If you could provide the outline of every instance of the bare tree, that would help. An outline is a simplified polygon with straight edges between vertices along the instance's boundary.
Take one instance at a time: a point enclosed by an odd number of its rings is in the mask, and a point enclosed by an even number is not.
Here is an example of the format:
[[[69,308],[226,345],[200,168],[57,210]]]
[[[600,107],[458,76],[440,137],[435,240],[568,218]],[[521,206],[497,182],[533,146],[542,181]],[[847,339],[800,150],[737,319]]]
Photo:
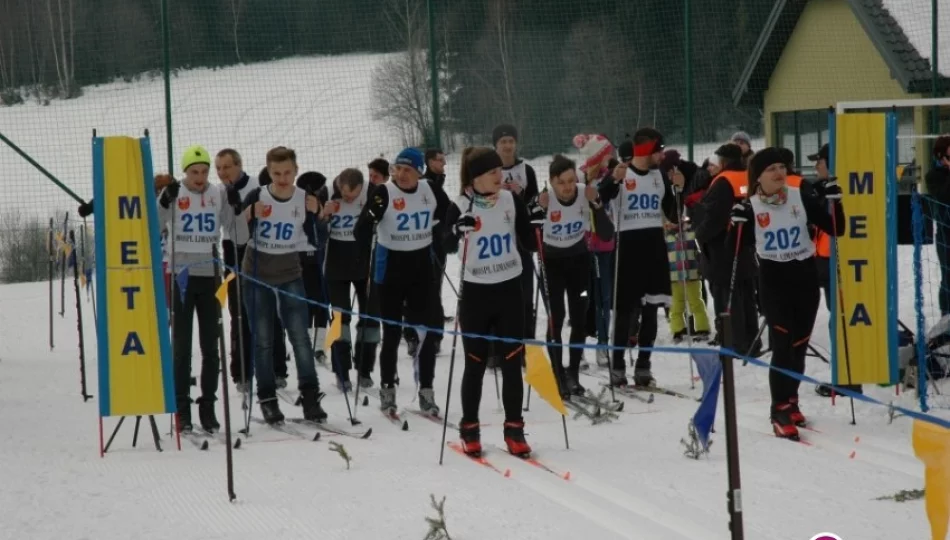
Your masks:
[[[26,218],[18,211],[14,210],[3,214],[0,218],[0,281],[8,283],[36,281],[44,278],[48,262],[47,237],[48,228],[38,217]]]
[[[47,0],[46,4],[48,17],[50,36],[52,43],[52,50],[60,96],[66,98],[75,97],[78,93],[75,83],[75,64],[74,60],[75,42],[75,23],[74,0],[65,0],[66,4],[64,9],[64,0]]]
[[[245,8],[245,2],[242,0],[228,0],[231,18],[231,31],[235,55],[238,62],[242,62],[239,41],[239,28],[241,17]]]

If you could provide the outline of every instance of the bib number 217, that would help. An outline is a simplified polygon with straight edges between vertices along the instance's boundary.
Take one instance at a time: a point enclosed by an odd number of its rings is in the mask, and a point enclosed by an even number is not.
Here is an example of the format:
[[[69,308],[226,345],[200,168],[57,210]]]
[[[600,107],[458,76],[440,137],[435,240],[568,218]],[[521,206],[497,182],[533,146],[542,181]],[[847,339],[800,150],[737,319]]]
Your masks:
[[[429,228],[430,218],[431,211],[418,211],[420,212],[404,213],[397,214],[396,218],[398,231],[420,230],[425,230]]]

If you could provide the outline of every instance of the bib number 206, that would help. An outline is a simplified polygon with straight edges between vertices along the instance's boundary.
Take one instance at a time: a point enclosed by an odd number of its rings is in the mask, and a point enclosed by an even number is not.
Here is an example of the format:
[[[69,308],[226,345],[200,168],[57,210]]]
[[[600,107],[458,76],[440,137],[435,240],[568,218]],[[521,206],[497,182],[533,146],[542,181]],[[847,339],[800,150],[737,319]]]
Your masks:
[[[789,249],[794,249],[800,247],[800,237],[801,231],[800,227],[796,226],[795,227],[778,229],[774,231],[764,231],[765,245],[765,251],[783,251]]]
[[[509,232],[503,235],[495,234],[477,238],[476,243],[478,251],[478,259],[481,260],[493,257],[498,257],[511,252],[512,246],[512,236]]]
[[[628,208],[629,211],[638,210],[655,210],[659,209],[660,203],[660,199],[659,195],[641,194],[632,193],[627,196]]]

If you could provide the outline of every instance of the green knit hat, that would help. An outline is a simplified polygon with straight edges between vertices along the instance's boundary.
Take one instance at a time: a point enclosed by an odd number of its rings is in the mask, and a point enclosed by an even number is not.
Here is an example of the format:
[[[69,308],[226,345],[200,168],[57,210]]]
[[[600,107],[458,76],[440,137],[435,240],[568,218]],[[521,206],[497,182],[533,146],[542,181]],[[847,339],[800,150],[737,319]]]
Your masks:
[[[182,158],[182,170],[185,171],[191,166],[197,164],[207,164],[210,168],[211,162],[210,156],[205,148],[199,145],[194,145],[186,149]]]

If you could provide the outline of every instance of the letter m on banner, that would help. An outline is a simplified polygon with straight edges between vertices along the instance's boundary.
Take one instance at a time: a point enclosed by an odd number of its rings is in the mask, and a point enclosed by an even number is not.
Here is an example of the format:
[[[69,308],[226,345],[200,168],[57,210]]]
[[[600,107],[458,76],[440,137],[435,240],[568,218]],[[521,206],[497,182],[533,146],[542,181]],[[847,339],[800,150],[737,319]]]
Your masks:
[[[897,116],[893,113],[849,113],[830,117],[831,160],[830,167],[845,192],[842,201],[845,217],[845,234],[832,243],[831,280],[832,384],[895,384],[898,378],[897,291]]]
[[[100,417],[119,416],[141,416],[176,412],[167,310],[163,301],[165,297],[157,204],[154,187],[149,138],[101,137],[93,140],[93,183],[95,206],[96,260],[101,262],[96,270],[97,304],[100,308],[97,324]]]

